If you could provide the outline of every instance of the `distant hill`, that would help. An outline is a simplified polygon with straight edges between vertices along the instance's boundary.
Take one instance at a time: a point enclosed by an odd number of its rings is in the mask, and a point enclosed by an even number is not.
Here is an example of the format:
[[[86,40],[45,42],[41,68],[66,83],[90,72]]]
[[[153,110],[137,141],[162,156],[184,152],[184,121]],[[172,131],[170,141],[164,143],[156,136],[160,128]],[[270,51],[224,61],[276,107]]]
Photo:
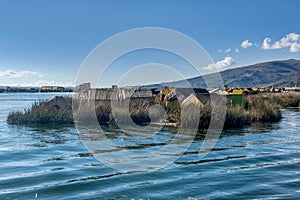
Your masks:
[[[275,87],[293,86],[300,86],[300,71],[297,72],[297,73],[291,76],[288,76],[274,84]]]
[[[223,79],[224,83],[231,87],[266,87],[270,86],[283,87],[299,85],[300,81],[300,60],[289,59],[291,60],[276,61],[266,62],[248,66],[230,69],[220,72],[221,76]],[[156,87],[160,88],[165,86],[176,87],[186,87],[186,81],[176,81],[174,82],[169,82],[158,84],[143,86],[141,87]],[[207,88],[206,84],[202,76],[198,76],[200,77],[195,77],[188,80],[192,87],[201,88]],[[205,75],[207,79],[215,74],[211,74],[209,75]]]

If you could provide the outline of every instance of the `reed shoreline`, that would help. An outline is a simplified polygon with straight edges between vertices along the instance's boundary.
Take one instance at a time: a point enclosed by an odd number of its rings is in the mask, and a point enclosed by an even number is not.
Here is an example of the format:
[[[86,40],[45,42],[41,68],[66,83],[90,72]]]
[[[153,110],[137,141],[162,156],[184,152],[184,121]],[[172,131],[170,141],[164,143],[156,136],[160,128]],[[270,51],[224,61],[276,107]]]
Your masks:
[[[282,118],[280,109],[285,108],[294,107],[299,108],[300,102],[300,94],[296,93],[261,93],[263,94],[249,95],[246,98],[246,107],[228,105],[224,124],[224,128],[241,128],[250,125],[253,123],[278,122]],[[31,125],[67,125],[74,126],[74,120],[84,123],[90,122],[92,117],[90,113],[91,106],[87,103],[73,101],[73,109],[72,106],[72,97],[66,97],[64,101],[64,106],[49,105],[48,101],[40,102],[35,102],[30,109],[26,109],[22,112],[10,112],[7,118],[8,124]],[[145,125],[149,124],[154,118],[153,124],[169,126],[182,126],[189,127],[189,124],[181,124],[180,117],[181,110],[180,105],[178,102],[166,105],[159,104],[166,112],[166,117],[164,121],[155,120],[155,115],[159,115],[158,111],[151,111],[150,107],[158,103],[153,99],[140,99],[138,100],[129,101],[129,113],[131,118],[136,124]],[[115,124],[122,123],[126,124],[128,119],[126,111],[123,110],[124,106],[120,105],[112,114],[111,103],[109,102],[96,102],[94,106],[91,107],[96,110],[92,113],[96,113],[97,121],[101,124]],[[201,107],[199,115],[195,115],[200,118],[198,129],[207,129],[209,125],[211,117],[212,103],[210,102]],[[187,117],[196,117],[195,116],[184,116]],[[149,114],[152,115],[150,119]]]

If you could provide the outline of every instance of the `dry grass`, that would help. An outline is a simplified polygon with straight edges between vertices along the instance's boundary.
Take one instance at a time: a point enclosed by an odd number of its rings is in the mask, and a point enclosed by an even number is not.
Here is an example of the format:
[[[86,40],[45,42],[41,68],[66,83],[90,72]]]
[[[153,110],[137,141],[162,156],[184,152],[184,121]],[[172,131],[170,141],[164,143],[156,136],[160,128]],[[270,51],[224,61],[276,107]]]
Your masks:
[[[248,107],[248,111],[252,122],[276,122],[280,120],[281,118],[281,114],[280,110],[281,106],[272,98],[267,97],[259,94],[260,95],[251,95],[247,97]]]
[[[273,94],[265,95],[264,94],[265,98],[270,99],[276,103],[282,108],[295,107],[300,107],[300,93],[275,93]]]

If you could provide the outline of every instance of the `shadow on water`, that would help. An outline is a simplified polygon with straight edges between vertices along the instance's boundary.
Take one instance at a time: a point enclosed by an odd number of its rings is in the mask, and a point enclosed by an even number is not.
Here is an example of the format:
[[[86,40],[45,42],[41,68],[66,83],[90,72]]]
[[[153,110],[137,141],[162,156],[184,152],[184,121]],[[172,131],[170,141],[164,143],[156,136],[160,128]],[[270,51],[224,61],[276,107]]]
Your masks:
[[[258,123],[253,123],[249,126],[247,126],[243,128],[229,128],[223,129],[221,134],[220,137],[220,138],[224,137],[237,136],[243,136],[246,134],[257,134],[269,132],[273,130],[279,130],[280,128],[279,123],[280,125],[280,122],[274,123],[260,123],[256,122]],[[199,130],[195,138],[195,141],[200,141],[204,140],[207,133],[207,130]]]
[[[27,136],[33,139],[27,146],[44,147],[48,145],[63,144],[67,142],[73,141],[77,139],[78,138],[75,129],[69,126],[57,125],[56,126],[52,125],[32,125],[28,126],[20,125],[9,125],[9,128],[16,134],[18,134],[22,136],[27,137]]]
[[[106,137],[111,140],[118,145],[120,145],[125,149],[140,149],[147,148],[155,146],[161,146],[165,145],[174,138],[178,131],[178,127],[168,126],[162,127],[161,131],[146,139],[135,140],[134,134],[131,133],[135,131],[129,127],[125,130],[131,130],[128,132],[124,132],[117,126],[113,124],[102,124],[100,125],[95,125],[90,127],[93,139],[97,140],[101,137],[97,137],[100,127],[104,132]],[[33,143],[30,145],[37,146],[45,146],[49,144],[63,144],[70,140],[74,140],[74,135],[78,136],[75,128],[71,126],[55,125],[37,125],[23,126],[25,125],[9,125],[9,128],[15,132],[26,134],[30,136],[34,140],[40,143]],[[257,134],[264,133],[280,129],[279,123],[252,123],[251,126],[240,128],[228,129],[224,129],[219,137],[243,136],[246,134]],[[204,140],[207,134],[207,130],[199,130],[194,138],[195,142]],[[134,141],[134,144],[128,145],[123,145],[116,141],[121,139],[123,141]],[[164,140],[161,142],[155,142],[151,143],[151,139],[155,139],[157,137]],[[292,109],[292,111],[299,111],[299,109]],[[185,135],[189,135],[189,131],[187,130]]]

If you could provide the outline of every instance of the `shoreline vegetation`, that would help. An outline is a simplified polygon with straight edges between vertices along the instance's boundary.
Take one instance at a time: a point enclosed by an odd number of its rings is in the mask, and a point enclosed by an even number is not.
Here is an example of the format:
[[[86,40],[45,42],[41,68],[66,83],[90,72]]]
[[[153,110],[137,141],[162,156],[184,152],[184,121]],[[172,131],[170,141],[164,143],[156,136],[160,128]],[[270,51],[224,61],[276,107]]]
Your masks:
[[[25,109],[23,112],[18,111],[9,113],[7,120],[8,124],[31,125],[74,125],[74,119],[81,123],[89,123],[96,113],[97,119],[100,124],[118,124],[122,123],[126,124],[131,119],[136,123],[140,125],[145,125],[150,123],[151,121],[158,124],[162,124],[189,127],[189,120],[185,121],[185,124],[181,124],[181,110],[179,102],[174,102],[167,104],[158,103],[154,98],[142,98],[132,99],[116,104],[112,113],[111,101],[95,101],[93,106],[87,101],[77,101],[73,99],[73,109],[72,106],[72,97],[57,97],[57,96],[47,101],[35,102],[29,109]],[[264,93],[245,96],[246,102],[245,106],[227,104],[227,107],[224,128],[241,128],[255,123],[278,122],[282,118],[280,109],[284,108],[295,107],[299,108],[300,102],[300,93]],[[187,118],[192,120],[195,116],[200,119],[198,129],[202,130],[208,128],[210,121],[212,108],[216,105],[209,101],[201,106],[200,113],[195,115],[192,110],[188,112]],[[165,111],[165,118],[162,122],[159,117],[162,113],[162,107]],[[126,104],[129,105],[129,115],[126,111]],[[92,108],[95,112],[90,112]],[[154,106],[158,104],[159,106]]]
[[[73,124],[72,107],[72,98],[70,97],[54,97],[46,101],[38,101],[33,103],[30,108],[26,109],[24,109],[23,113],[22,111],[10,112],[7,118],[7,122],[10,124],[29,125],[71,125]],[[60,106],[56,105],[52,103],[49,103],[51,99],[55,99],[58,98],[62,100],[64,105]]]

